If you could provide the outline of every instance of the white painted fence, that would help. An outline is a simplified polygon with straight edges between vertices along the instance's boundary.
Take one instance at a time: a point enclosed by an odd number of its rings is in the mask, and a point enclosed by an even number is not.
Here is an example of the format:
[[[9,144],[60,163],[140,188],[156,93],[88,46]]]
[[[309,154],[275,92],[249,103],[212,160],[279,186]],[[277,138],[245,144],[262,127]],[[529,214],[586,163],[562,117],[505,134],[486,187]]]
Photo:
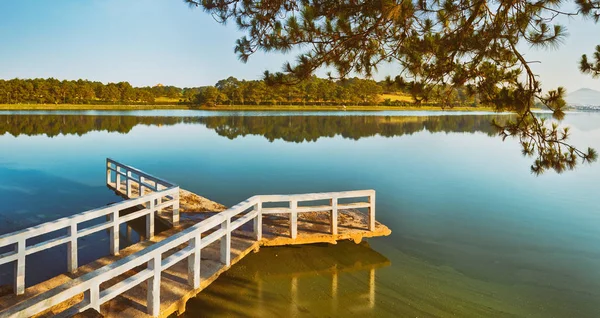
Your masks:
[[[339,209],[369,208],[369,229],[373,230],[375,226],[375,190],[355,191],[290,195],[264,195],[254,196],[228,209],[194,225],[136,253],[73,280],[65,284],[20,303],[0,313],[0,317],[28,317],[39,313],[83,293],[85,297],[81,303],[70,309],[72,313],[92,308],[99,311],[102,304],[147,280],[147,313],[155,317],[160,314],[160,288],[161,272],[187,258],[188,268],[188,282],[191,288],[200,288],[200,266],[202,249],[220,239],[220,260],[227,268],[231,262],[231,240],[232,232],[252,220],[253,226],[253,239],[259,241],[262,237],[262,215],[272,213],[290,213],[291,236],[296,238],[298,213],[316,211],[331,211],[332,219],[332,233],[337,233],[337,213]],[[146,265],[144,269],[112,286],[102,289],[100,285],[120,275],[141,265]],[[298,206],[299,203],[317,200],[329,200],[331,205],[319,206]],[[368,202],[338,204],[339,199],[369,198]],[[275,203],[287,203],[288,208],[263,208],[263,203]],[[143,172],[136,170],[139,175]]]
[[[330,219],[331,233],[335,235],[338,234],[338,211],[346,209],[355,209],[364,208],[368,209],[369,220],[368,221],[368,230],[375,230],[375,190],[361,190],[357,191],[353,191],[326,193],[296,194],[294,195],[260,195],[261,206],[264,203],[287,203],[287,207],[262,208],[262,214],[280,214],[282,213],[289,214],[289,226],[292,239],[297,237],[297,229],[298,213],[307,212],[331,212]],[[328,199],[329,205],[308,205],[298,206],[299,202],[316,201],[322,201]],[[362,197],[368,198],[368,202],[361,202],[347,203],[343,204],[338,201],[341,199],[347,199],[360,198]]]
[[[137,183],[137,197],[143,196],[147,191],[165,193],[165,195],[155,199],[157,200],[155,208],[159,213],[166,207],[172,207],[172,222],[173,226],[177,226],[179,222],[179,209],[180,205],[179,198],[179,187],[175,184],[149,174],[130,166],[118,162],[107,157],[106,182],[111,188],[113,185],[112,175],[115,174],[115,178],[114,187],[119,193],[122,189],[124,194],[129,199],[133,198],[133,186]],[[154,226],[148,222],[154,222],[152,218],[147,218],[147,233],[150,226],[153,230]],[[174,200],[171,202],[162,202],[163,199]],[[124,189],[123,189],[123,178],[125,182]]]
[[[146,238],[154,236],[154,213],[168,207],[172,208],[178,220],[179,198],[179,187],[162,180],[146,174],[134,168],[120,164],[107,158],[108,171],[121,171],[117,176],[117,185],[121,175],[127,176],[127,189],[131,189],[131,175],[134,173],[143,178],[151,179],[155,186],[146,186],[154,192],[140,197],[113,204],[100,208],[91,210],[0,236],[0,247],[14,246],[14,251],[5,253],[0,255],[0,265],[11,262],[15,262],[14,277],[14,292],[18,295],[23,294],[25,290],[25,273],[26,256],[63,244],[67,244],[67,271],[72,272],[78,268],[78,239],[85,236],[104,230],[109,230],[110,242],[110,253],[116,256],[119,252],[119,228],[122,223],[146,216]],[[61,230],[67,234],[53,238],[31,245],[26,244],[28,240]],[[141,205],[146,207],[142,209],[126,215],[120,215],[120,211]],[[96,219],[105,222],[85,227],[81,226],[83,222],[91,221]],[[107,182],[111,182],[111,173],[107,173]]]

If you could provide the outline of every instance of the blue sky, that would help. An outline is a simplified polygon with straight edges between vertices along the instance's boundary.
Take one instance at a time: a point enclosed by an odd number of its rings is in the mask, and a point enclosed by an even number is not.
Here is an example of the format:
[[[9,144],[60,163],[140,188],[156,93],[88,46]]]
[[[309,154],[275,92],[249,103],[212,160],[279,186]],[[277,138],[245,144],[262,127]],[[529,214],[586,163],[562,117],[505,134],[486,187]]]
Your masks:
[[[261,77],[264,70],[279,71],[283,63],[294,56],[278,54],[256,54],[245,64],[239,61],[233,51],[235,40],[242,35],[233,24],[224,26],[215,22],[212,17],[197,9],[192,10],[179,0],[102,0],[80,1],[71,0],[53,1],[30,0],[26,1],[1,1],[0,6],[0,79],[51,77],[61,79],[76,79],[81,78],[106,82],[128,81],[135,86],[153,85],[160,83],[185,87],[208,85],[231,75],[241,79],[256,79]],[[546,90],[561,85],[571,91],[584,87],[600,90],[600,81],[578,73],[577,62],[582,53],[592,53],[595,45],[600,44],[600,26],[588,21],[564,19],[563,23],[567,26],[570,36],[558,51],[547,51],[527,50],[527,58],[543,62],[532,66],[540,75]],[[399,68],[392,66],[383,66],[375,78],[380,79],[389,74],[395,74]]]

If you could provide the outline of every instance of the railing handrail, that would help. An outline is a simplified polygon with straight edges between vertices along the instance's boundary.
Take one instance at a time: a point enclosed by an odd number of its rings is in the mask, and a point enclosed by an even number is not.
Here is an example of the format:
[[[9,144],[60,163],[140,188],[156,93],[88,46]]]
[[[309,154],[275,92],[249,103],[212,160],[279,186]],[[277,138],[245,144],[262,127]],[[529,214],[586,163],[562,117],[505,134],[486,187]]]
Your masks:
[[[120,176],[125,176],[127,200],[72,215],[9,233],[0,236],[0,248],[15,245],[15,250],[0,254],[0,265],[11,262],[16,262],[14,284],[14,292],[18,295],[24,293],[25,287],[25,256],[33,254],[63,244],[68,244],[67,260],[69,273],[75,271],[78,266],[77,239],[106,229],[110,231],[111,255],[119,254],[119,226],[123,223],[133,219],[143,217],[147,218],[147,234],[149,238],[154,235],[154,213],[166,207],[173,207],[173,224],[178,223],[179,193],[179,187],[167,181],[153,176],[133,167],[122,164],[108,157],[106,161],[107,175],[107,183],[110,183],[111,170],[115,172],[117,176],[115,183],[116,190],[120,191]],[[60,230],[66,230],[68,234],[57,237],[45,239],[32,245],[27,246],[27,241]],[[84,222],[105,217],[109,217],[106,222],[89,226],[79,229],[78,226]],[[132,186],[130,181],[139,182],[139,196],[135,198],[130,198]],[[144,205],[145,209],[121,216],[119,212],[139,205]],[[146,194],[142,187],[149,186],[142,182],[142,178],[153,181],[155,185],[149,187],[152,191]],[[138,180],[132,177],[132,173],[138,175]],[[163,203],[163,198],[168,199]]]
[[[198,238],[199,250],[220,239],[230,234],[238,227],[252,220],[261,218],[262,203],[271,202],[282,202],[322,200],[326,199],[335,200],[339,198],[358,198],[376,195],[374,190],[350,191],[322,193],[282,195],[255,195],[231,207],[161,241],[111,264],[107,265],[44,293],[38,295],[9,309],[11,313],[6,313],[10,317],[21,314],[32,315],[39,313],[81,293],[87,293],[91,295],[92,289],[96,289],[96,301],[87,299],[88,303],[84,303],[80,310],[91,308],[99,309],[100,305],[116,296],[112,294],[107,295],[101,299],[99,285],[134,268],[157,259],[165,262],[169,260],[162,260],[162,255],[171,250],[194,239]],[[243,217],[245,219],[234,227],[229,226],[232,217],[236,216],[250,208],[254,209]],[[221,223],[222,228],[203,238],[202,234],[209,230],[213,229]],[[188,251],[183,257],[193,255],[193,251]],[[157,315],[155,307],[150,314]],[[126,290],[134,286],[120,287]],[[260,240],[261,235],[259,233],[256,240]],[[159,267],[160,272],[167,268]],[[1,317],[6,312],[0,312]],[[333,203],[331,208],[336,209]],[[224,229],[223,224],[228,224]],[[150,291],[150,283],[147,287]],[[155,277],[153,273],[150,277]],[[374,206],[374,202],[370,203]]]
[[[108,215],[116,208],[125,209],[138,205],[143,202],[159,197],[163,197],[167,194],[174,193],[177,187],[173,187],[150,193],[144,196],[110,204],[106,206],[89,210],[76,214],[58,219],[13,232],[0,235],[0,247],[3,247],[7,245],[17,243],[19,239],[17,237],[26,233],[30,235],[24,239],[28,239],[56,231],[66,227],[74,222],[78,224],[86,221]]]
[[[210,217],[192,226],[142,250],[82,276],[66,283],[63,285],[36,296],[14,306],[9,308],[14,314],[24,312],[28,315],[33,315],[47,309],[51,308],[53,303],[52,298],[58,298],[57,302],[62,302],[90,289],[91,288],[145,263],[151,260],[158,253],[162,254],[209,230],[220,224],[225,220],[234,216],[258,203],[256,195],[224,211]],[[217,237],[213,237],[212,243],[227,233],[223,233]],[[0,316],[3,316],[3,312],[0,312]]]
[[[365,190],[357,190],[334,192],[317,193],[295,194],[279,194],[259,195],[263,203],[268,202],[284,202],[293,200],[300,201],[311,201],[331,199],[341,199],[350,198],[367,197],[375,193],[375,190],[371,189]]]
[[[124,168],[138,175],[148,179],[152,179],[153,181],[157,181],[163,184],[168,187],[172,187],[177,185],[176,184],[166,180],[162,178],[160,178],[150,174],[131,166],[123,164],[111,158],[106,158],[107,163],[111,163]]]
[[[156,191],[150,194],[144,195],[136,198],[110,204],[106,206],[93,209],[69,216],[37,225],[13,232],[0,235],[0,247],[19,242],[17,236],[28,233],[27,239],[56,231],[65,227],[73,222],[80,223],[109,214],[115,208],[125,209],[147,201],[155,197],[162,197],[174,191],[174,184],[141,171],[133,167],[119,163],[109,157],[106,161],[125,168],[137,174],[149,179],[155,179],[166,185],[170,186],[169,188]],[[263,203],[268,202],[283,202],[292,200],[303,201],[322,200],[336,198],[340,199],[361,197],[363,193],[365,197],[376,191],[370,189],[368,190],[360,190],[320,193],[292,194],[280,194],[256,195],[246,200],[250,200],[259,197]]]

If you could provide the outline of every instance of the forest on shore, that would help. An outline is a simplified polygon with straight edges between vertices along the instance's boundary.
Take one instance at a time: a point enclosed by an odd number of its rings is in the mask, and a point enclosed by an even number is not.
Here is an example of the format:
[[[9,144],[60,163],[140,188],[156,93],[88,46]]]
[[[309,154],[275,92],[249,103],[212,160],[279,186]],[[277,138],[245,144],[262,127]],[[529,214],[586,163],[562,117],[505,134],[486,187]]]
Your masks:
[[[180,105],[217,107],[224,105],[271,105],[280,106],[284,105],[357,106],[406,106],[410,105],[435,106],[440,104],[439,98],[428,99],[423,97],[421,92],[396,80],[386,80],[377,82],[373,80],[356,78],[335,81],[314,76],[298,83],[273,85],[263,80],[241,80],[231,77],[219,81],[213,86],[183,88],[158,84],[151,87],[134,87],[129,82],[107,83],[85,80],[61,80],[50,78],[0,80],[0,104],[89,105]],[[461,106],[479,106],[476,95],[467,93],[467,89],[447,91],[439,87],[431,96],[443,96],[448,105]]]

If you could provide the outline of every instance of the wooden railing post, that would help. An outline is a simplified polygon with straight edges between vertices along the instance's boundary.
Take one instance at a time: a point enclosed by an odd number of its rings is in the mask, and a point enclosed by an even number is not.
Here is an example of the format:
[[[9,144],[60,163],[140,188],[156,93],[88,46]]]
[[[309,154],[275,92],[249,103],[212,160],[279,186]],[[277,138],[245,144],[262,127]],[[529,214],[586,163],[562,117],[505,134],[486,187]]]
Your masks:
[[[106,181],[107,185],[110,185],[112,177],[111,179],[111,176],[112,172],[110,168],[111,166],[110,162],[107,161],[106,171],[107,171]]]
[[[145,191],[145,187],[142,184],[142,182],[146,182],[144,181],[144,177],[140,175],[139,178],[139,196],[143,196]]]
[[[179,187],[177,187],[175,192],[177,192],[173,195],[172,222],[173,226],[178,226],[179,224],[180,217],[179,213],[180,205],[180,196]]]
[[[148,279],[147,284],[147,313],[154,317],[158,317],[160,313],[160,292],[161,270],[161,255],[159,254],[154,256],[154,258],[148,261],[148,269],[153,270],[153,275]]]
[[[119,170],[120,170],[118,165],[115,165],[116,176],[116,180],[115,187],[118,192],[120,191],[121,187],[121,175]]]
[[[291,211],[290,216],[290,230],[291,238],[294,239],[297,237],[297,221],[298,223],[297,214],[297,200],[291,200],[289,206]]]
[[[132,196],[132,184],[131,179],[132,175],[130,171],[127,171],[126,174],[126,194],[127,198],[131,198]]]
[[[162,204],[163,202],[163,196],[161,196],[156,199],[156,204],[157,206]],[[157,209],[156,212],[159,216],[162,215],[162,212],[164,208],[160,208],[162,209]]]
[[[14,275],[14,292],[16,295],[20,295],[24,294],[25,288],[25,271],[26,249],[25,238],[21,238],[16,244],[15,251],[18,254],[17,259],[14,263],[15,264]]]
[[[188,258],[188,281],[189,285],[196,289],[200,287],[201,260],[201,234],[199,234],[190,240],[189,244],[193,249],[192,254]]]
[[[231,220],[228,216],[225,221],[221,223],[221,229],[225,229],[226,234],[220,238],[220,257],[221,263],[225,264],[226,266],[230,266],[231,260],[231,237],[230,224]]]
[[[375,208],[376,204],[375,197],[375,191],[373,191],[369,196],[369,201],[370,205],[368,209],[368,228],[371,232],[375,230]]]
[[[146,204],[146,208],[150,210],[150,211],[146,216],[146,234],[148,240],[154,236],[155,220],[154,216],[155,212],[155,199],[153,198]]]
[[[78,254],[77,229],[77,225],[78,224],[74,223],[69,226],[67,230],[71,240],[67,244],[67,261],[68,271],[72,273],[76,271],[78,267]]]
[[[110,229],[110,251],[111,255],[118,255],[119,253],[119,225],[118,221],[119,215],[119,211],[118,209],[114,209],[114,210],[110,215],[110,221],[111,221],[113,225]]]
[[[84,292],[84,299],[90,306],[90,307],[98,312],[100,312],[100,305],[99,300],[100,288],[99,284],[95,283],[90,286],[90,289]]]
[[[257,241],[260,241],[262,238],[262,202],[258,203],[254,205],[254,210],[257,211],[257,216],[253,220],[253,230],[254,236]]]
[[[338,233],[338,206],[337,208],[338,203],[338,199],[334,197],[334,198],[330,199],[330,204],[332,208],[332,209],[330,217],[330,228],[332,235],[337,235]]]

